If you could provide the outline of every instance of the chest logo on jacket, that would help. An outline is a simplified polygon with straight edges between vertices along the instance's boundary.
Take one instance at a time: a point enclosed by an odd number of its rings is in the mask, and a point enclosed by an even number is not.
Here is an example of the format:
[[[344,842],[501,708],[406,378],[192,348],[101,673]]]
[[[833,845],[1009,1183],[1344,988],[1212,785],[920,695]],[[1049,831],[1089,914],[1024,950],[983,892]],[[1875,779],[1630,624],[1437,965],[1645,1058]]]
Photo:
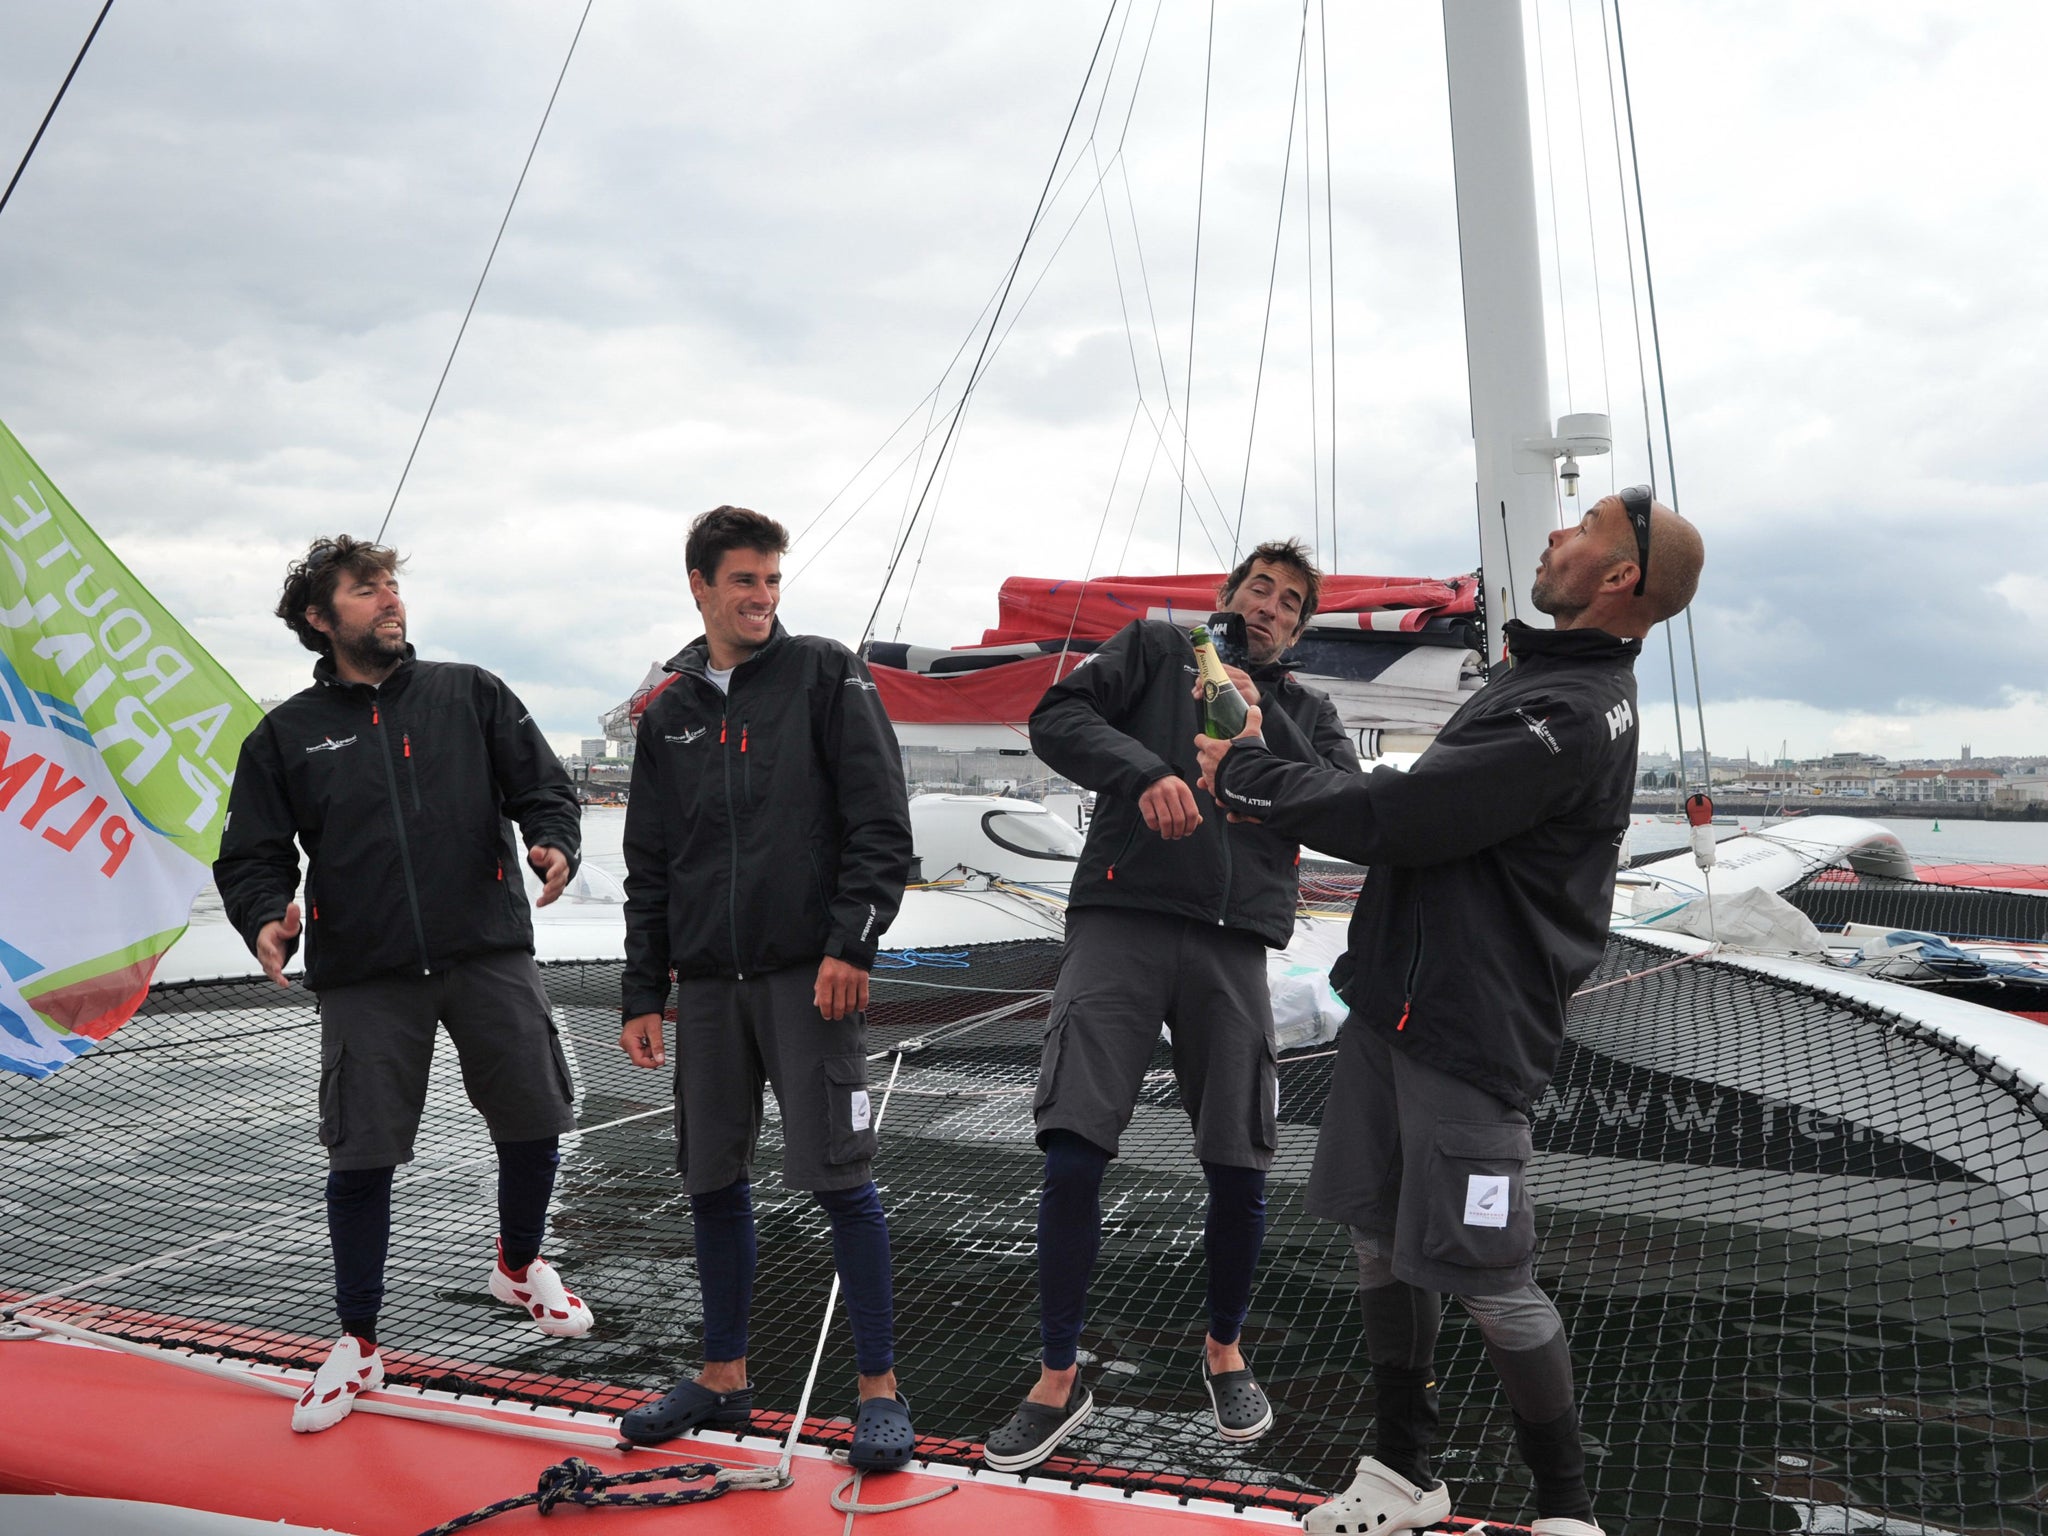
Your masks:
[[[1635,722],[1631,706],[1627,700],[1623,700],[1607,712],[1605,716],[1610,732],[1610,740],[1616,739],[1624,732],[1633,728]]]
[[[674,735],[664,735],[664,741],[673,744],[685,745],[692,744],[706,735],[708,727],[686,728],[682,733]]]
[[[869,692],[877,692],[877,685],[873,682],[857,676],[850,676],[843,680],[843,686],[850,686]]]
[[[338,751],[356,743],[359,737],[353,735],[338,741],[331,738],[325,738],[322,742],[309,746],[303,749],[308,753],[327,751]]]

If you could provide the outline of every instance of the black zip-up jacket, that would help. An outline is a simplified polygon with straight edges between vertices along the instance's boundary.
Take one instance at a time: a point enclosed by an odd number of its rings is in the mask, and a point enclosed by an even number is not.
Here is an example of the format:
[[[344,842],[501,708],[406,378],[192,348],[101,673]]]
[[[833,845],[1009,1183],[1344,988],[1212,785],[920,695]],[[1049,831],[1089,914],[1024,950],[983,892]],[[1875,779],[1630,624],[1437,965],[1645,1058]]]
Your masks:
[[[1196,792],[1203,820],[1193,835],[1170,842],[1144,825],[1138,800],[1150,785],[1171,772],[1192,786],[1199,772],[1193,740],[1201,729],[1200,708],[1191,691],[1198,674],[1189,633],[1165,621],[1141,620],[1128,625],[1045,693],[1030,718],[1031,748],[1048,767],[1099,795],[1071,888],[1070,905],[1136,908],[1184,916],[1253,933],[1272,947],[1284,947],[1292,937],[1298,901],[1297,842],[1263,827],[1228,823],[1206,796]],[[1284,707],[1273,716],[1268,742],[1273,750],[1303,765],[1322,761]]]
[[[263,926],[283,917],[299,883],[295,836],[308,861],[303,915],[307,986],[317,991],[395,972],[423,975],[485,953],[534,949],[532,920],[511,821],[516,820],[529,848],[544,845],[565,853],[573,872],[580,858],[580,810],[566,772],[525,708],[500,679],[474,665],[418,661],[409,647],[404,661],[379,687],[341,682],[329,657],[315,664],[315,684],[274,708],[243,742],[214,875],[228,916],[253,951]]]
[[[1361,771],[1357,748],[1328,695],[1302,682],[1286,664],[1277,661],[1246,668],[1260,692],[1263,712],[1270,713],[1275,707],[1285,712],[1312,746],[1318,758],[1353,775]]]
[[[627,1020],[665,1008],[671,977],[745,977],[833,956],[866,970],[903,899],[913,848],[901,752],[870,675],[852,651],[825,637],[790,634],[777,623],[767,644],[732,672],[728,695],[707,679],[708,649],[701,637],[666,664],[675,680],[650,702],[639,724],[624,844],[627,868],[626,959],[622,1005]]]
[[[1383,767],[1359,779],[1301,767],[1247,742],[1225,754],[1217,792],[1228,807],[1336,855],[1371,867],[1349,929],[1349,951],[1332,976],[1353,1012],[1347,1026],[1387,1029],[1397,1046],[1527,1112],[1554,1072],[1570,996],[1599,961],[1607,940],[1620,841],[1629,820],[1638,741],[1633,663],[1642,643],[1590,629],[1555,631],[1505,625],[1514,665],[1466,702],[1407,773]]]

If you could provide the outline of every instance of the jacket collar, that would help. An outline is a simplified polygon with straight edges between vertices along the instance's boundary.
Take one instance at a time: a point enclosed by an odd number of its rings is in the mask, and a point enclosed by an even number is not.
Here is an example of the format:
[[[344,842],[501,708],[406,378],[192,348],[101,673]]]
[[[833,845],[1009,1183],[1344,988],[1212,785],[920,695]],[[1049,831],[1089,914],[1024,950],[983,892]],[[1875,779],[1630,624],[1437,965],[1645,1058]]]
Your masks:
[[[1634,659],[1642,651],[1642,640],[1623,639],[1603,630],[1584,628],[1561,631],[1536,627],[1511,619],[1504,624],[1502,631],[1514,662],[1542,659],[1584,661]]]
[[[707,637],[700,635],[664,664],[663,671],[704,678],[709,666]],[[778,617],[773,624],[769,640],[749,658],[749,664],[769,655],[788,640],[789,634]]]
[[[1246,668],[1247,673],[1262,690],[1270,688],[1283,693],[1304,687],[1293,673],[1294,664],[1283,655],[1270,662]]]
[[[313,672],[316,684],[330,688],[348,689],[357,688],[384,694],[395,694],[402,691],[409,682],[417,661],[417,654],[414,645],[408,643],[398,666],[383,682],[372,689],[369,685],[348,682],[339,677],[332,655],[324,654],[316,661]]]

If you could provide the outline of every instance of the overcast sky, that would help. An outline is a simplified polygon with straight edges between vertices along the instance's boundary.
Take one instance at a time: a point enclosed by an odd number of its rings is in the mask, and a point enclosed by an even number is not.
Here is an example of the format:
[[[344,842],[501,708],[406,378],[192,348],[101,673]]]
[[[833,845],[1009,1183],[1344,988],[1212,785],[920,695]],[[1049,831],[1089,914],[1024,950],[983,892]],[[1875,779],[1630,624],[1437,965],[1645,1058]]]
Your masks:
[[[934,386],[941,429],[1045,180],[1102,30],[1106,3],[697,6],[598,0],[392,524],[422,653],[476,661],[506,676],[564,747],[696,630],[679,556],[688,517],[730,500],[800,528],[783,615],[793,628],[858,638],[907,507]],[[2048,10],[2036,5],[1631,0],[1624,14],[1680,505],[1705,531],[1710,561],[1693,620],[1715,751],[2048,752],[2048,214],[2040,171]],[[0,415],[134,571],[257,696],[302,687],[309,659],[270,614],[284,562],[319,532],[376,532],[582,10],[577,3],[118,3],[0,223]],[[1190,0],[1117,8],[1045,220],[1026,256],[995,353],[885,604],[878,632],[938,645],[978,641],[1003,576],[1173,570],[1180,443],[1167,413],[1188,410],[1203,518],[1179,529],[1181,569],[1217,570],[1242,499],[1244,539],[1314,531],[1346,571],[1445,576],[1473,567],[1471,467],[1440,10],[1420,2],[1329,7],[1329,156],[1313,93],[1308,190],[1298,123],[1269,331],[1262,334],[1302,20],[1298,3],[1220,5],[1201,178],[1205,6]],[[1611,410],[1618,453],[1586,468],[1590,490],[1646,477],[1645,425],[1597,0],[1527,4],[1554,410]],[[97,0],[0,0],[0,174],[10,173],[98,10]],[[1642,668],[1646,751],[1671,746],[1670,665],[1658,636]],[[1197,193],[1204,201],[1191,408],[1186,398]]]

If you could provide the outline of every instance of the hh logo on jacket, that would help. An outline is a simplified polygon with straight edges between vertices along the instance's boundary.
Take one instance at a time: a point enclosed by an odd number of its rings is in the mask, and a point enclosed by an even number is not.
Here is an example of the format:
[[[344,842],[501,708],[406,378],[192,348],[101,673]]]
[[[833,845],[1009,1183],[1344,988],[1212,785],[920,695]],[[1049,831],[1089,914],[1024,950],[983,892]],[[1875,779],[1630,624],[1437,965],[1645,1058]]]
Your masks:
[[[1633,728],[1635,722],[1630,704],[1624,699],[1604,715],[1610,731],[1610,740],[1616,739],[1624,732]]]

